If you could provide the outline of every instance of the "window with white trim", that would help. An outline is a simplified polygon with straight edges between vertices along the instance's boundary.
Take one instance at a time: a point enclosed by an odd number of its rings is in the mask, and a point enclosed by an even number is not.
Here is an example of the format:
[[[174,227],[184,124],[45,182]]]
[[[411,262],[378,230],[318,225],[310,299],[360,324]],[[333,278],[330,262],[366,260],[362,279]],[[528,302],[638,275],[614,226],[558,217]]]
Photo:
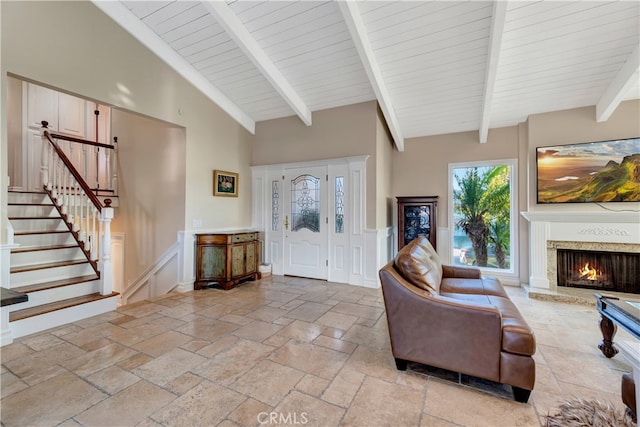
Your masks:
[[[453,264],[462,265],[470,265],[507,273],[515,273],[517,264],[515,243],[517,218],[516,177],[516,160],[493,161],[449,164],[449,223],[452,229],[451,254]]]

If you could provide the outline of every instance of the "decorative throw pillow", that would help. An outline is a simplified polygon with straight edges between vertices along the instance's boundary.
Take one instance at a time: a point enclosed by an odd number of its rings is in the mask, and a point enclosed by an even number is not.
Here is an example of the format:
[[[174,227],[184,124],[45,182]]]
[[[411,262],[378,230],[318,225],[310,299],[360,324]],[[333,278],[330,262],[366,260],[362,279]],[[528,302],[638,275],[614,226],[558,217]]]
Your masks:
[[[427,291],[438,293],[442,277],[442,266],[440,258],[426,237],[420,236],[401,249],[398,253],[395,260],[395,266],[406,280],[415,285]]]

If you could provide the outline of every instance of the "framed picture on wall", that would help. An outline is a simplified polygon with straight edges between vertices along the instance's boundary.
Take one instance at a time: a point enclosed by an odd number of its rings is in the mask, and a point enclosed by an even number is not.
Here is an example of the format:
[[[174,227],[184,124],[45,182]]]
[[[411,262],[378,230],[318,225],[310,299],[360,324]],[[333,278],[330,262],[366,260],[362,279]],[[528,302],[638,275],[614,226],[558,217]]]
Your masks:
[[[214,196],[238,197],[238,183],[239,177],[238,173],[231,172],[219,170],[214,170],[213,181],[214,193],[213,191]]]

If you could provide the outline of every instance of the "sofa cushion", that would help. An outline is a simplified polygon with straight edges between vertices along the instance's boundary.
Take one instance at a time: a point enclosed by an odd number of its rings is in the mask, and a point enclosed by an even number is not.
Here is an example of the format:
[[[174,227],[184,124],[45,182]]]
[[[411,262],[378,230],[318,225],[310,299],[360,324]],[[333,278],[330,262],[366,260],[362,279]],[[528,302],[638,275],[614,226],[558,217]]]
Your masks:
[[[449,293],[494,295],[497,296],[508,297],[504,288],[497,278],[489,276],[485,276],[477,279],[447,278],[442,279],[440,290],[441,293]]]
[[[419,236],[399,251],[395,260],[395,266],[403,277],[412,284],[422,289],[432,292],[438,293],[439,291],[442,278],[442,264],[438,255],[429,242],[427,238],[423,236]]]

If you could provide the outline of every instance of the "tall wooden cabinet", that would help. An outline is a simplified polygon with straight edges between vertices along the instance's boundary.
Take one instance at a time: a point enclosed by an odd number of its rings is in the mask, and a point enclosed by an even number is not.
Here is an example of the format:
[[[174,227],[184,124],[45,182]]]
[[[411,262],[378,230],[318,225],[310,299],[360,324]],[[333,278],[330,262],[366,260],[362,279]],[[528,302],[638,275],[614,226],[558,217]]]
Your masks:
[[[225,290],[231,289],[240,282],[248,279],[255,280],[260,278],[258,267],[260,263],[261,244],[260,233],[256,231],[245,230],[231,232],[204,234],[196,234],[196,280],[193,288],[200,289],[211,284],[219,284]]]
[[[423,197],[397,197],[398,215],[398,250],[420,235],[426,236],[429,240],[432,246],[436,249],[436,226],[437,202],[438,196],[427,196]]]

